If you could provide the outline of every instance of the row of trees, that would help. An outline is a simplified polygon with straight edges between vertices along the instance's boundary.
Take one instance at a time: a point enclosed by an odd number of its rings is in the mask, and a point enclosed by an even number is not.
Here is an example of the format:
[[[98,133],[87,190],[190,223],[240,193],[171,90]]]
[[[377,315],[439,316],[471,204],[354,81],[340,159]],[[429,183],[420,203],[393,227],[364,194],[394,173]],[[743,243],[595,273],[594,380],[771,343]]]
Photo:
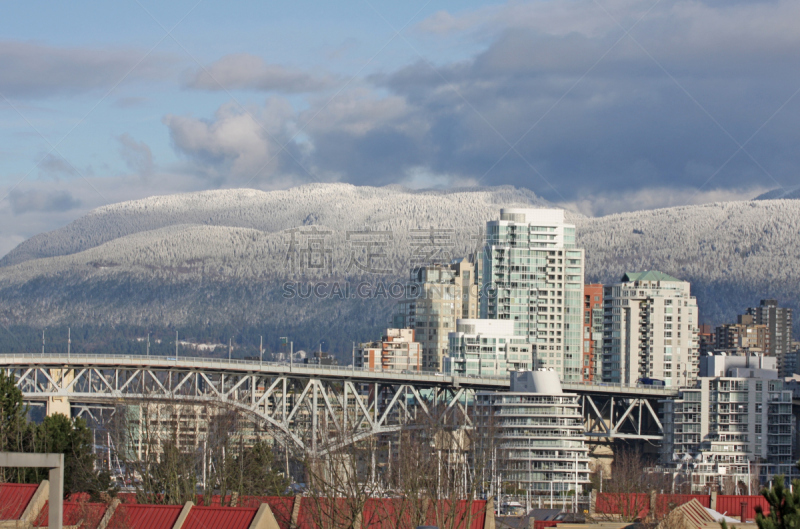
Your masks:
[[[61,453],[65,455],[64,489],[66,494],[74,492],[86,492],[96,499],[105,494],[114,492],[111,486],[109,473],[97,468],[92,441],[92,433],[82,418],[71,419],[58,413],[47,417],[37,425],[28,419],[21,392],[16,386],[13,378],[0,371],[0,451],[11,452]],[[0,468],[0,482],[37,483],[47,478],[47,470],[34,468]]]

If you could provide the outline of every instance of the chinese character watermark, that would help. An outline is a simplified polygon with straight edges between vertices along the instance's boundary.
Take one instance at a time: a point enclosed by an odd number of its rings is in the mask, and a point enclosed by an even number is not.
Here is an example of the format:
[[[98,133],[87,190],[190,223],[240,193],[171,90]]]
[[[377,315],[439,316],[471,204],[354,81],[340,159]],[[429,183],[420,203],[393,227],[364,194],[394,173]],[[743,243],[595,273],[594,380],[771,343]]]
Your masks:
[[[290,234],[290,240],[288,244],[287,261],[288,267],[296,272],[302,270],[315,270],[332,272],[333,266],[333,250],[326,246],[326,240],[333,232],[329,230],[321,229],[315,226],[302,228],[294,228],[286,231]]]

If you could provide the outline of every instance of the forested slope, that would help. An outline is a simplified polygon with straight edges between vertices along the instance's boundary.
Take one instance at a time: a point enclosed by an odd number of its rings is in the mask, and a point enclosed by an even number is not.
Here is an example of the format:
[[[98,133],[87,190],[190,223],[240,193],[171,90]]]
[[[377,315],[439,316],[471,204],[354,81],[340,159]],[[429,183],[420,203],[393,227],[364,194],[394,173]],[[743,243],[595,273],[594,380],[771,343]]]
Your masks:
[[[284,191],[223,190],[146,199],[103,207],[61,229],[29,239],[0,261],[0,323],[8,326],[101,325],[165,326],[230,325],[265,326],[271,329],[335,329],[340,342],[365,338],[388,324],[395,301],[390,294],[375,293],[376,285],[403,281],[415,259],[437,250],[440,257],[459,257],[480,247],[481,228],[505,206],[547,206],[531,192],[508,187],[467,190],[411,192],[397,187],[375,188],[335,184],[305,186]],[[725,322],[764,297],[775,297],[797,310],[800,297],[800,200],[763,200],[662,209],[591,218],[569,214],[578,227],[578,241],[587,250],[587,281],[615,281],[627,270],[657,269],[690,281],[701,310],[701,322]],[[322,282],[369,282],[365,295],[284,298],[286,282],[305,285]]]

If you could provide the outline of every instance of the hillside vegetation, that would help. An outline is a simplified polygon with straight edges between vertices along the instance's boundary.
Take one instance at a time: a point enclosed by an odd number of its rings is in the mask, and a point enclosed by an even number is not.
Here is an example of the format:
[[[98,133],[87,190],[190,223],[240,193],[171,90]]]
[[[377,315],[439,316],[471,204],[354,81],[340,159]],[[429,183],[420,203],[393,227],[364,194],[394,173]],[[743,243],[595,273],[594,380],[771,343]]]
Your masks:
[[[481,228],[505,206],[547,207],[547,203],[529,191],[507,187],[464,190],[414,192],[393,186],[378,188],[331,184],[304,186],[284,191],[224,190],[152,198],[102,207],[58,230],[31,238],[0,260],[0,323],[7,326],[107,325],[183,327],[209,325],[264,327],[278,333],[315,327],[327,330],[329,339],[342,349],[353,340],[370,338],[388,324],[396,300],[375,292],[375,285],[403,281],[415,260],[437,250],[439,258],[460,257],[481,247]],[[690,281],[700,306],[702,322],[725,322],[764,297],[775,297],[797,310],[800,291],[800,200],[762,200],[664,209],[590,218],[568,214],[578,228],[578,241],[587,250],[587,281],[614,282],[627,270],[657,269]],[[372,286],[366,299],[284,297],[286,281],[299,284],[366,281]]]

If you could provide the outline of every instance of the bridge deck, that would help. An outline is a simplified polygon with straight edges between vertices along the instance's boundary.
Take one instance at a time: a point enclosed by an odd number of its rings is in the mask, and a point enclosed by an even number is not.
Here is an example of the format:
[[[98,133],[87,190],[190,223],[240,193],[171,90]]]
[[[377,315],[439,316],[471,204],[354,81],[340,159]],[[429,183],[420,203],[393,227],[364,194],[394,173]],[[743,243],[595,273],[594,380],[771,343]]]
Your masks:
[[[101,367],[116,368],[120,367],[234,372],[241,373],[257,373],[294,376],[306,378],[340,379],[361,382],[384,382],[388,384],[407,384],[423,386],[458,387],[480,391],[498,391],[509,390],[509,377],[494,377],[454,376],[437,373],[425,373],[385,371],[373,371],[361,368],[274,362],[262,362],[247,360],[181,356],[175,357],[135,355],[33,354],[0,354],[0,368],[27,366],[51,366],[55,368]],[[565,382],[562,386],[565,392],[584,394],[605,394],[609,395],[676,398],[678,388],[601,383]]]

